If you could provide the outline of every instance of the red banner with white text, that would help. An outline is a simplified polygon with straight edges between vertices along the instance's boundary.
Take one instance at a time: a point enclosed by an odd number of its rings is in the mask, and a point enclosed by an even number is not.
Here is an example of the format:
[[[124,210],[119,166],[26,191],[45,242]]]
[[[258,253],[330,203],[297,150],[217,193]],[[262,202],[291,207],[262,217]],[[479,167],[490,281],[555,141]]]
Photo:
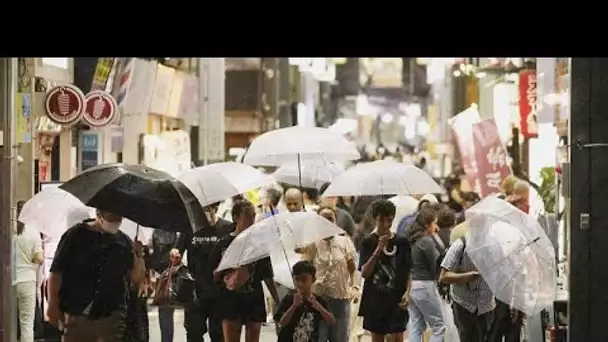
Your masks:
[[[502,182],[511,172],[507,159],[507,152],[505,147],[500,139],[497,126],[493,118],[473,124],[472,131],[472,137],[475,154],[475,159],[477,167],[478,178],[480,181],[479,193],[482,198],[491,195],[501,192],[501,186]]]
[[[538,136],[537,125],[537,107],[536,103],[537,99],[537,85],[536,70],[524,70],[519,73],[519,100],[520,122],[520,132],[524,138],[535,138]]]

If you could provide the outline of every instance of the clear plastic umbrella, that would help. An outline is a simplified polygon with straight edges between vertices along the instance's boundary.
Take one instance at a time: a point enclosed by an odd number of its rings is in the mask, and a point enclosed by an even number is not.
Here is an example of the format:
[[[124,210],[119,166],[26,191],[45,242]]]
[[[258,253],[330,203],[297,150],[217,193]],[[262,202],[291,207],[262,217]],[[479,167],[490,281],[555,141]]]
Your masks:
[[[552,305],[556,295],[556,265],[554,247],[536,219],[503,200],[496,197],[488,197],[465,212],[469,228],[467,235],[467,253],[484,279],[492,290],[496,298],[531,316]]]
[[[95,215],[95,209],[85,205],[77,198],[71,194],[59,188],[54,187],[47,188],[37,194],[25,203],[19,216],[18,220],[29,227],[36,229],[47,237],[53,238],[59,238],[67,229],[76,224]]]
[[[328,164],[309,162],[304,162],[299,169],[297,163],[290,163],[283,165],[276,170],[271,176],[278,181],[283,183],[312,188],[320,188],[324,183],[333,181],[332,180],[337,176],[345,171],[344,168],[335,163]]]
[[[307,212],[286,212],[257,222],[235,238],[226,250],[218,267],[218,271],[240,267],[269,256],[276,258],[281,255],[287,259],[287,251],[293,250],[298,246],[306,245],[319,240],[345,232],[324,218],[315,213]],[[274,260],[273,263],[280,263],[280,260]]]
[[[341,135],[326,128],[294,126],[275,130],[262,134],[254,140],[248,148],[243,160],[245,164],[256,165],[279,166],[289,163],[318,162],[325,164],[359,159],[360,155],[354,144]]]
[[[369,163],[361,164],[349,169],[334,179],[322,196],[364,196],[387,195],[395,194],[402,195],[411,195],[431,193],[440,193],[441,189],[431,176],[424,171],[414,166],[401,163],[391,160],[380,160]]]
[[[198,167],[184,172],[178,178],[194,195],[203,207],[218,202],[225,200],[233,196],[247,192],[260,187],[265,187],[275,183],[273,178],[254,168],[248,165],[232,162],[224,162]]]

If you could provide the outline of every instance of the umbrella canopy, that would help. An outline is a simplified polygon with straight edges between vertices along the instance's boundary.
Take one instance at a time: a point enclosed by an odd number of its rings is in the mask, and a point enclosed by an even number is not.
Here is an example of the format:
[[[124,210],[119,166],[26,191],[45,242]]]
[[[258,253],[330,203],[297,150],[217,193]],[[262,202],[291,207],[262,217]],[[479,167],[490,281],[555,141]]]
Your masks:
[[[114,164],[104,164],[90,169],[66,182],[60,188],[72,194],[83,203],[88,206],[111,212],[129,219],[143,226],[169,231],[182,232],[195,231],[209,224],[199,202],[189,189],[177,179],[164,172],[153,169],[140,165]]]
[[[368,196],[398,194],[399,195],[411,195],[431,193],[440,193],[442,188],[424,171],[414,166],[401,163],[391,160],[379,160],[370,163],[360,164],[348,170],[333,180],[331,184],[324,193],[323,196]]]
[[[52,238],[59,238],[67,229],[84,220],[95,216],[94,208],[88,207],[71,194],[61,189],[54,187],[44,189],[26,202],[23,207],[18,219],[22,223],[37,230],[46,236]]]
[[[206,206],[221,201],[257,188],[264,187],[274,184],[275,180],[271,177],[256,169],[248,165],[232,162],[223,162],[195,168],[182,173],[178,178],[196,197],[202,206]]]
[[[355,146],[343,136],[326,128],[294,126],[275,130],[265,133],[253,140],[246,153],[243,160],[245,164],[256,165],[281,166],[287,163],[294,163],[312,161],[324,163],[328,163],[359,159],[360,155]]]
[[[536,219],[503,200],[496,197],[487,197],[465,212],[469,227],[467,235],[467,253],[486,282],[498,299],[531,316],[552,305],[555,299],[556,269],[554,247]]]
[[[321,239],[345,232],[329,221],[315,213],[307,212],[286,212],[257,222],[235,238],[225,252],[217,269],[219,271],[239,267],[270,256],[284,255],[285,251],[293,250],[297,246],[306,245]]]
[[[304,162],[299,169],[298,166],[298,162],[292,163],[294,162],[280,166],[271,176],[278,181],[283,183],[310,188],[320,188],[324,183],[332,181],[335,177],[344,172],[344,168],[335,163],[327,164],[308,162]]]

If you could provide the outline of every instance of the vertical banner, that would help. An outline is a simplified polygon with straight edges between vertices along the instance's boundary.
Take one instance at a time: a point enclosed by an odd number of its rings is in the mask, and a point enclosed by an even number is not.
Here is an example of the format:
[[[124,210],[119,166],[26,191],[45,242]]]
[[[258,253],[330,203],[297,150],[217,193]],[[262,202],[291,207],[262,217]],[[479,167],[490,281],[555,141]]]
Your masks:
[[[456,142],[458,148],[460,159],[460,163],[465,173],[468,182],[475,192],[480,193],[480,181],[478,173],[478,169],[475,156],[475,148],[473,142],[472,126],[480,121],[478,112],[476,107],[472,105],[472,107],[456,115],[450,120],[450,124],[453,136]]]
[[[537,99],[537,85],[536,70],[522,70],[519,75],[519,94],[520,126],[520,133],[526,138],[535,138],[538,136],[537,125],[537,107],[536,103]]]
[[[32,139],[33,118],[32,113],[32,105],[31,94],[27,93],[18,93],[16,99],[16,109],[17,113],[16,117],[17,125],[17,132],[16,137],[17,143],[31,143]]]
[[[477,123],[473,124],[472,131],[472,137],[478,176],[477,177],[480,181],[479,193],[482,198],[491,195],[496,194],[501,192],[501,187],[502,181],[512,173],[507,161],[507,152],[505,147],[501,141],[497,126],[493,118]]]

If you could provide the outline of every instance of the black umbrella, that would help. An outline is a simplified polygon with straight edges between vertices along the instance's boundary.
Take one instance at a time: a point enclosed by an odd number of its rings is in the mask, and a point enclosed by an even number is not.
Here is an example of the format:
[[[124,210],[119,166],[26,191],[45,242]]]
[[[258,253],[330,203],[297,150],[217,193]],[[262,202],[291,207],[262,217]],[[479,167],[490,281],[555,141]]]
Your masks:
[[[186,186],[175,178],[164,172],[140,165],[112,164],[105,164],[92,168],[64,183],[60,188],[72,194],[88,206],[113,213],[127,218],[143,226],[176,232],[192,232],[209,225],[206,217],[198,200]]]

